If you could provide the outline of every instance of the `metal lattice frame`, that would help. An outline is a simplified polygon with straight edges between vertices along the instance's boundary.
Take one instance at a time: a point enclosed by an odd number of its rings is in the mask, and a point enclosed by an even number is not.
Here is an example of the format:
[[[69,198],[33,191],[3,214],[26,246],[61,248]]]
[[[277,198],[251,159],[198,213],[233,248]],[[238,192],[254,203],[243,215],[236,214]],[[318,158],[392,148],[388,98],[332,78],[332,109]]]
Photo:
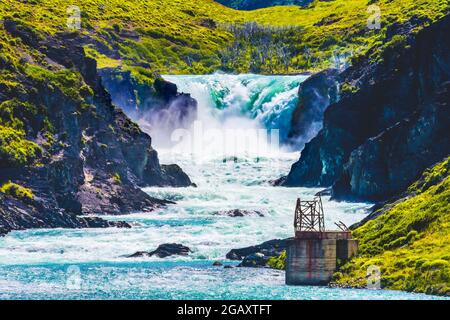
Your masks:
[[[325,232],[324,218],[324,214],[322,200],[320,196],[318,196],[312,201],[302,201],[299,199],[297,200],[297,204],[295,212],[295,219],[294,224],[296,232]]]

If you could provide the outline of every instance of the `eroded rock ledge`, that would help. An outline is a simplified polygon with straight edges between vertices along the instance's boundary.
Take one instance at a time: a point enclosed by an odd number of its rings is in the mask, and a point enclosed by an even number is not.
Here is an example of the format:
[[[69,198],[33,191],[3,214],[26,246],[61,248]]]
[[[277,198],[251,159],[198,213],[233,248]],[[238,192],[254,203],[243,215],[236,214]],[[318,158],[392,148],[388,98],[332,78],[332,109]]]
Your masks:
[[[132,258],[151,257],[156,256],[160,258],[166,258],[172,256],[186,256],[190,254],[192,252],[191,249],[183,245],[174,243],[172,244],[163,244],[159,246],[156,250],[148,252],[144,251],[140,251],[128,256],[128,258]]]

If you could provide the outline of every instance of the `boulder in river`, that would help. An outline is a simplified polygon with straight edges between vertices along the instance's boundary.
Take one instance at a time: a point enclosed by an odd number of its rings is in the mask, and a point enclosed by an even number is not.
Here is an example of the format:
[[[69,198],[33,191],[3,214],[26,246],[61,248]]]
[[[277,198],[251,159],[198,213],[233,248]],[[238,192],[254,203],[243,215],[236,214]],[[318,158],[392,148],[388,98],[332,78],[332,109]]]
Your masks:
[[[271,257],[270,256],[266,256],[262,253],[254,253],[244,258],[244,259],[239,266],[239,267],[258,268],[262,268],[266,267],[268,261]]]
[[[255,267],[259,268],[266,267],[267,263],[270,258],[280,256],[283,251],[286,250],[289,244],[292,239],[287,239],[281,240],[278,239],[274,240],[268,241],[259,245],[238,249],[234,249],[229,252],[226,256],[227,259],[232,260],[243,260],[239,267]]]
[[[256,215],[260,217],[264,217],[264,215],[261,211],[255,210],[251,210],[233,209],[235,210],[231,210],[219,211],[214,214],[217,215],[233,217],[240,217],[251,216]]]
[[[151,252],[147,252],[143,251],[137,252],[132,255],[128,256],[129,258],[148,257],[156,256],[160,258],[165,258],[167,257],[176,255],[181,256],[186,256],[191,252],[190,248],[187,247],[180,244],[162,244],[155,250]]]

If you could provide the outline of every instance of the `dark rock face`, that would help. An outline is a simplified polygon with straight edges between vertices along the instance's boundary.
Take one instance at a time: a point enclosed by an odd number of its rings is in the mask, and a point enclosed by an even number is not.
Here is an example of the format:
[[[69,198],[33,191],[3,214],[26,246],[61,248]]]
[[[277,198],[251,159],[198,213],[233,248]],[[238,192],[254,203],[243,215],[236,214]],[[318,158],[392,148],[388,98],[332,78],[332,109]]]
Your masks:
[[[188,247],[178,244],[163,244],[158,247],[155,251],[147,252],[137,252],[134,254],[129,256],[129,258],[148,257],[156,256],[160,258],[165,258],[167,257],[176,255],[181,256],[186,256],[191,252],[192,252]]]
[[[110,69],[104,69],[99,71],[104,86],[111,95],[113,103],[123,109],[128,116],[135,121],[139,122],[144,131],[150,134],[157,140],[159,145],[170,145],[170,138],[172,133],[178,129],[186,129],[190,127],[193,121],[197,119],[197,112],[198,108],[197,101],[188,94],[184,93],[179,93],[176,85],[161,78],[157,78],[152,86],[145,83],[139,83],[131,76],[130,72]]]
[[[450,171],[450,164],[448,161],[444,167],[445,169],[441,173],[434,176],[430,179],[427,175],[422,174],[421,178],[413,184],[415,186],[412,190],[408,189],[404,192],[386,201],[380,202],[374,205],[370,210],[370,214],[361,221],[355,224],[350,227],[351,230],[355,230],[366,224],[368,222],[375,219],[384,214],[390,210],[397,205],[404,202],[409,199],[417,195],[417,190],[428,190],[432,186],[439,184],[443,182],[447,176],[445,173]]]
[[[323,130],[303,150],[300,160],[294,164],[285,182],[285,186],[319,186],[328,187],[334,185],[333,191],[334,197],[339,199],[382,200],[387,199],[402,191],[411,183],[416,180],[422,171],[450,153],[450,144],[444,130],[449,124],[448,99],[448,89],[450,57],[448,53],[449,43],[446,38],[450,30],[450,18],[446,17],[441,21],[425,29],[415,36],[409,36],[402,48],[388,49],[384,54],[384,61],[376,64],[360,63],[341,74],[342,80],[359,89],[352,93],[344,93],[340,101],[330,106],[325,113]]]
[[[339,71],[335,69],[329,69],[313,75],[301,84],[299,90],[299,103],[293,114],[291,129],[289,135],[289,143],[299,149],[303,149],[305,144],[312,140],[322,128],[323,124],[324,113],[328,106],[337,102],[339,98]]]
[[[138,188],[148,186],[191,185],[189,178],[179,169],[167,170],[160,165],[156,151],[152,147],[152,139],[145,133],[122,112],[111,104],[111,97],[105,90],[97,73],[95,60],[86,57],[82,48],[83,39],[72,34],[60,33],[51,38],[42,40],[21,27],[16,21],[5,19],[5,27],[11,35],[18,37],[28,46],[32,46],[59,68],[65,70],[70,69],[78,72],[86,86],[85,91],[80,89],[80,96],[75,96],[43,80],[35,79],[18,73],[16,78],[23,85],[18,92],[10,91],[0,91],[0,103],[16,98],[40,107],[40,113],[29,121],[37,126],[27,128],[27,138],[37,143],[44,150],[38,166],[9,167],[5,165],[0,165],[0,185],[10,180],[32,190],[36,200],[20,206],[21,199],[11,199],[0,202],[0,228],[4,232],[26,228],[61,227],[84,227],[88,226],[105,227],[113,224],[97,219],[80,219],[76,215],[103,214],[125,214],[138,211],[151,211],[170,202],[152,198]],[[46,129],[42,125],[44,117],[51,125],[55,143],[49,146],[47,139],[40,133]]]
[[[271,258],[268,256],[263,255],[265,254],[259,253],[255,253],[245,257],[243,261],[239,264],[239,267],[254,268],[263,268],[267,266],[268,260]]]
[[[232,260],[243,260],[239,267],[266,267],[268,260],[272,257],[278,257],[285,250],[286,250],[292,239],[278,240],[279,239],[265,242],[262,244],[255,246],[248,247],[240,249],[234,249],[229,252],[226,256],[227,259]]]
[[[448,130],[450,123],[450,82],[446,82],[439,88],[434,99],[418,113],[388,129],[375,138],[370,139],[357,149],[352,152],[341,176],[334,186],[333,191],[333,197],[339,199],[346,198],[349,194],[358,199],[366,199],[374,201],[382,201],[403,191],[422,173],[424,169],[442,160],[442,156],[450,153],[450,137]]]
[[[158,77],[155,81],[154,86],[157,95],[165,101],[167,102],[169,101],[178,95],[178,89],[176,85],[170,82],[164,80]]]
[[[191,181],[188,175],[177,165],[162,165],[161,167],[164,174],[165,180],[165,185],[177,187],[196,186]]]
[[[254,216],[264,217],[264,215],[262,212],[254,210],[247,210],[233,209],[235,210],[221,211],[220,211],[214,214],[217,215],[233,217],[237,217]]]

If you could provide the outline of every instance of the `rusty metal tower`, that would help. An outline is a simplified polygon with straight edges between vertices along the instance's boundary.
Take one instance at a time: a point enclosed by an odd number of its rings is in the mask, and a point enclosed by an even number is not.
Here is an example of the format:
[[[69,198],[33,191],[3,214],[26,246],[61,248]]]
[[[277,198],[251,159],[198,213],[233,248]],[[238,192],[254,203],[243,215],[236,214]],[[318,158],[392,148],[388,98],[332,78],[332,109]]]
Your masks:
[[[324,213],[322,201],[321,197],[317,196],[313,201],[302,201],[298,198],[295,213],[295,218],[294,225],[296,233],[299,232],[325,232]]]
[[[333,276],[339,265],[343,264],[357,254],[358,250],[358,242],[352,238],[351,232],[342,221],[336,224],[341,231],[335,231],[325,230],[324,211],[321,197],[317,196],[311,201],[302,201],[298,198],[295,213],[295,238],[291,241],[286,250],[286,284],[291,285],[324,285],[329,284]]]

